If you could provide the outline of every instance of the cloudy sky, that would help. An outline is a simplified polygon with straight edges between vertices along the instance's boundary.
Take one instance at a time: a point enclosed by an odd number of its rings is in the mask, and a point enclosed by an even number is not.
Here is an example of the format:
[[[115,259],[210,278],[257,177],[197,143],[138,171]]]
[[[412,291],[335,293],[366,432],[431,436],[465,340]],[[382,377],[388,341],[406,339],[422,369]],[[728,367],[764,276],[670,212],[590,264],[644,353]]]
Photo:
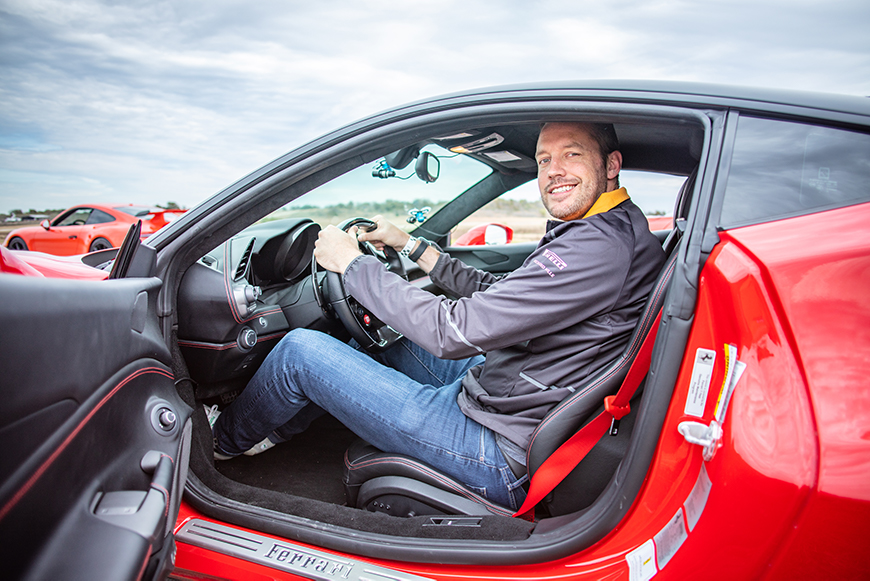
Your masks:
[[[512,83],[580,79],[669,79],[870,95],[870,3],[865,0],[525,0],[440,0],[436,2],[224,0],[0,0],[0,213],[15,209],[61,208],[85,202],[177,203],[188,208],[263,164],[321,134],[369,114],[414,100],[464,89]]]

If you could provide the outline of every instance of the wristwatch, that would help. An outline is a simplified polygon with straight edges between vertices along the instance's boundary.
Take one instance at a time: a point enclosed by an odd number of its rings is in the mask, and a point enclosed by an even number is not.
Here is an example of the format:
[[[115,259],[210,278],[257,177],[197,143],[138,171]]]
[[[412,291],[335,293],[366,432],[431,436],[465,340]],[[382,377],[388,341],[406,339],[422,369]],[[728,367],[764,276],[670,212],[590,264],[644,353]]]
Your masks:
[[[422,237],[417,239],[419,241],[419,245],[415,251],[409,255],[410,260],[415,262],[419,260],[422,256],[427,248],[429,248],[429,242]]]

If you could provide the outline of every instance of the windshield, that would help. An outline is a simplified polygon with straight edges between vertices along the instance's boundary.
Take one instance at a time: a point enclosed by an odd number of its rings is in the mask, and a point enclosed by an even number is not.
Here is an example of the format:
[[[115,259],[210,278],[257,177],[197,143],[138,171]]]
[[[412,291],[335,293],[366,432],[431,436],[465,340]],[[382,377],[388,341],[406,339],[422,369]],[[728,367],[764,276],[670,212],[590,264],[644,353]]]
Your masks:
[[[446,204],[491,173],[491,167],[464,155],[455,154],[435,145],[429,145],[421,151],[434,154],[440,163],[439,178],[433,182],[424,182],[416,176],[413,160],[405,169],[395,169],[392,177],[378,177],[378,172],[384,169],[379,160],[371,164],[359,167],[312,191],[266,217],[261,222],[285,218],[302,217],[309,218],[324,227],[331,224],[336,225],[349,218],[360,216],[370,218],[378,213],[405,230],[411,230]]]

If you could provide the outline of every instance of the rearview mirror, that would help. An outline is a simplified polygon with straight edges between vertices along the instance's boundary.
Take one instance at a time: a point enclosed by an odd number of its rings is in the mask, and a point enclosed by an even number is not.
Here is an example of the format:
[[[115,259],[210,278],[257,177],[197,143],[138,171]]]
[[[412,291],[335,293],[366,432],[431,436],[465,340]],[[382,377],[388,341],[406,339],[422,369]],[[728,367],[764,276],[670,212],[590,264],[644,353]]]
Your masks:
[[[434,182],[438,179],[440,172],[440,161],[436,156],[429,152],[424,151],[418,156],[415,167],[415,171],[418,178],[425,182],[430,183]]]

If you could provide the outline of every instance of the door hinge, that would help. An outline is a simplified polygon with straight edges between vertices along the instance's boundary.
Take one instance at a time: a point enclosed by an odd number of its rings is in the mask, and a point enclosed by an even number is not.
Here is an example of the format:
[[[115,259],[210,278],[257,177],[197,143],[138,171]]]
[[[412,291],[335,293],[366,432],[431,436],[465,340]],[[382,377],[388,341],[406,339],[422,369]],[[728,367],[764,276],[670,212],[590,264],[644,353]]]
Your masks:
[[[713,457],[722,444],[723,431],[720,425],[716,420],[712,420],[709,426],[693,421],[683,421],[678,426],[678,430],[688,443],[702,446],[704,460],[709,462]]]

